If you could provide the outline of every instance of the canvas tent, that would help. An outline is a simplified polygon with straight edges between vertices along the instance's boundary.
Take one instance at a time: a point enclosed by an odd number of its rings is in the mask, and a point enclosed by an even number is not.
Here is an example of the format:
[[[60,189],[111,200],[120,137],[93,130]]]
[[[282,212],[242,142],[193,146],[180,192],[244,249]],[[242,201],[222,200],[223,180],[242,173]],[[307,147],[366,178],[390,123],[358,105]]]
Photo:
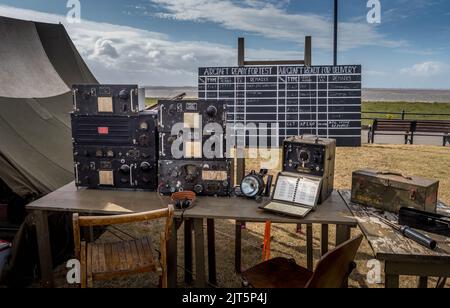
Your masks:
[[[60,24],[47,24],[0,17],[0,177],[14,193],[22,197],[39,196],[51,192],[73,180],[73,169],[70,118],[69,114],[72,109],[72,101],[71,88],[73,83],[98,83],[95,79],[73,44],[64,27]]]

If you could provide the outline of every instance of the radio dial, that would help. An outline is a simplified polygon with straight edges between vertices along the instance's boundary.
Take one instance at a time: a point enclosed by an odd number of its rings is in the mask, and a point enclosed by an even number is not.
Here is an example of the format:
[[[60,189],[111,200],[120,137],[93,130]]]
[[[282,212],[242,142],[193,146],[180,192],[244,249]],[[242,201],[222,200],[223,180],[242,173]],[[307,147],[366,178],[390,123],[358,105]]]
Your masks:
[[[131,97],[130,96],[127,90],[124,89],[120,91],[119,94],[120,95],[118,95],[121,100],[127,100]]]
[[[206,111],[207,115],[211,118],[215,118],[213,117],[217,116],[218,112],[217,108],[214,106],[209,106]]]
[[[147,162],[143,162],[140,166],[141,170],[145,171],[149,171],[151,168],[152,170],[151,165],[151,164]]]
[[[309,153],[305,151],[301,151],[299,155],[299,157],[300,161],[304,162],[308,162],[310,158],[310,157]]]
[[[149,136],[145,134],[143,135],[141,135],[138,139],[139,145],[145,147],[149,145]]]
[[[195,185],[194,190],[195,193],[197,194],[201,194],[203,191],[204,190],[203,185],[197,184],[199,185]]]
[[[169,107],[168,112],[170,115],[174,115],[176,113],[176,109],[177,110],[175,105],[171,104]]]
[[[140,125],[140,129],[144,131],[147,131],[149,128],[149,126],[147,122],[141,122]]]
[[[128,174],[130,171],[130,166],[126,165],[122,165],[120,168],[120,171],[125,174]]]

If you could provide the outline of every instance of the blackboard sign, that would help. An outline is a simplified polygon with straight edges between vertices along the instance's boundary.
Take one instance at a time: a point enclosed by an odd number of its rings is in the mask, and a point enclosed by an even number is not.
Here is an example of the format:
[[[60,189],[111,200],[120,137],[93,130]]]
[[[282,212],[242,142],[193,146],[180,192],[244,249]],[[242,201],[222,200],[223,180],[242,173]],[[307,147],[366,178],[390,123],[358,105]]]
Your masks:
[[[347,65],[345,66],[260,66],[199,68],[199,74],[198,91],[199,99],[212,100],[225,100],[228,104],[228,120],[229,124],[240,123],[245,125],[263,123],[271,124],[278,123],[280,142],[288,137],[302,135],[314,135],[322,137],[336,139],[339,146],[361,146],[361,65]],[[253,135],[251,130],[247,135]]]

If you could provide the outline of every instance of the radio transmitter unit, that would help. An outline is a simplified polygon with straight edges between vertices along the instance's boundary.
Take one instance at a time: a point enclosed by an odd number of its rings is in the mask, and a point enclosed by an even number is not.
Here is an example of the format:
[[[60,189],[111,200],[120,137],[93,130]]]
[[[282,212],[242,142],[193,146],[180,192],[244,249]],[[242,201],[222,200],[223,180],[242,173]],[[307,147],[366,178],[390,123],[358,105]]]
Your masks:
[[[234,172],[234,167],[233,160],[215,161],[167,161],[161,160],[159,163],[159,193],[166,195],[181,191],[194,191],[197,195],[210,196],[229,196],[234,182],[233,176]]]
[[[322,178],[323,182],[319,202],[322,203],[330,196],[334,188],[334,172],[335,166],[336,140],[332,139],[327,139],[312,137],[306,137],[298,136],[286,139],[283,144],[283,171],[292,173],[296,173],[317,178]]]
[[[113,146],[109,147],[91,146],[75,146],[74,151],[75,175],[77,186],[98,189],[118,188],[127,189],[138,189],[156,191],[157,185],[157,161],[154,153],[146,149]]]
[[[136,116],[139,112],[145,108],[145,89],[138,89],[138,85],[112,85],[85,84],[81,85],[74,85],[72,89],[73,91],[73,97],[74,113],[77,115],[97,115],[108,116],[112,115],[123,116]]]
[[[225,131],[227,118],[226,114],[227,104],[222,101],[182,100],[175,100],[170,101],[158,101],[159,111],[159,132],[172,133],[172,130],[176,124],[181,124],[180,127],[203,130],[207,124],[216,123]]]

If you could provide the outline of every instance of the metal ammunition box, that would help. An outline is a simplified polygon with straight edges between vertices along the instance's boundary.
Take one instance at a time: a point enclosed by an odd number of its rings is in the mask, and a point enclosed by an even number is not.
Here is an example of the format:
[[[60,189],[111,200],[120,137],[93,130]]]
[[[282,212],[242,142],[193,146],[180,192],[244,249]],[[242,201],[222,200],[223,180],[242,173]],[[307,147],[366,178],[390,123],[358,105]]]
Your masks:
[[[401,207],[408,207],[428,212],[435,213],[437,205],[439,182],[435,180],[406,176],[398,173],[388,172],[380,172],[372,170],[361,170],[353,172],[352,183],[352,202],[358,203],[394,213],[398,213]]]

